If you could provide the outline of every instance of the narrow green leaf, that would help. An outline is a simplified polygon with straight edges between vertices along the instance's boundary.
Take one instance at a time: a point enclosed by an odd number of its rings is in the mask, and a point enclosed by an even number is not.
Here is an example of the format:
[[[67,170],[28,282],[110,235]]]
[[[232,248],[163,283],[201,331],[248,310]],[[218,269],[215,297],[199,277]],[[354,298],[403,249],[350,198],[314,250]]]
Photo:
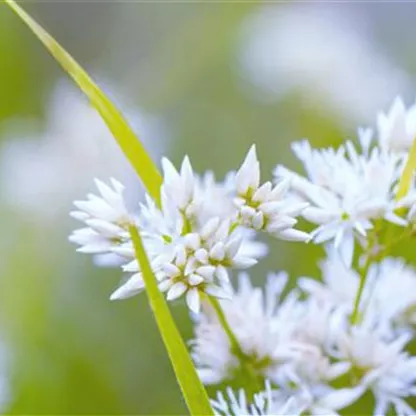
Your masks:
[[[189,410],[192,415],[213,415],[207,394],[198,376],[191,358],[172,317],[166,302],[158,287],[148,259],[140,236],[136,227],[133,224],[130,228],[131,237],[134,245],[136,257],[139,263],[145,284],[147,295],[157,323],[175,372],[176,376]]]
[[[102,117],[126,156],[138,174],[147,190],[158,204],[160,201],[160,189],[162,182],[161,176],[157,168],[141,143],[119,111],[116,107],[100,89],[81,66],[33,19],[13,0],[3,0],[20,17],[39,39],[63,68],[73,79],[95,107]]]
[[[27,25],[83,91],[104,120],[125,154],[142,180],[149,193],[160,206],[160,190],[162,183],[162,177],[148,154],[119,111],[87,74],[67,52],[35,21],[18,5],[12,0],[3,0]],[[136,256],[141,269],[149,301],[183,395],[191,414],[209,416],[213,414],[206,391],[198,376],[192,360],[177,328],[164,298],[158,287],[136,226],[130,226],[130,232],[135,249]]]
[[[396,201],[398,201],[407,195],[410,188],[414,172],[416,168],[416,137],[412,145],[403,173],[398,186],[398,190],[396,196]]]

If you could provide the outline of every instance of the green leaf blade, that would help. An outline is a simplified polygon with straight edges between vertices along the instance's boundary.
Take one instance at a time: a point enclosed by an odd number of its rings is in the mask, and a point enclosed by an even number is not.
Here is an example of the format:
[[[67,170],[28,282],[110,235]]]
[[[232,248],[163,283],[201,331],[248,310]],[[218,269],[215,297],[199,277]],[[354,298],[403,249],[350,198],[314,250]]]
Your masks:
[[[87,73],[72,57],[69,53],[16,3],[12,0],[3,0],[26,24],[44,45],[54,58],[73,79],[78,86],[85,94],[104,120],[127,158],[138,174],[147,190],[154,200],[159,204],[160,202],[160,188],[162,184],[162,178],[157,168],[143,146],[122,115],[116,107],[100,89]]]
[[[183,395],[189,410],[192,415],[208,416],[213,414],[206,391],[200,380],[188,351],[176,326],[163,295],[159,289],[148,259],[140,236],[136,227],[132,225],[129,230],[134,245],[136,257],[139,263],[150,305],[152,309],[169,356],[173,365],[175,373]]]
[[[409,153],[408,159],[399,182],[398,189],[396,196],[396,201],[399,201],[406,196],[411,186],[413,175],[416,168],[416,138],[415,138]]]
[[[147,190],[159,206],[160,204],[160,190],[162,183],[162,178],[157,168],[144,148],[119,111],[75,60],[35,21],[13,0],[3,0],[22,19],[76,83],[89,99],[106,123],[114,137],[142,180]],[[199,378],[190,355],[173,319],[166,301],[159,289],[148,259],[140,236],[136,226],[132,225],[130,231],[136,254],[142,273],[150,305],[176,375],[179,384],[189,410],[192,415],[210,416],[214,414],[204,387]]]

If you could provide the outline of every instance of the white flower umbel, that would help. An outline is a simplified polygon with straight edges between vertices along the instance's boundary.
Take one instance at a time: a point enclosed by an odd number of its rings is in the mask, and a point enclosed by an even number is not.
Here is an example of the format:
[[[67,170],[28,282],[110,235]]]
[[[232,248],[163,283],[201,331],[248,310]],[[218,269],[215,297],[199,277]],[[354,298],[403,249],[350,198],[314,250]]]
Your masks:
[[[356,294],[358,290],[360,278],[358,273],[350,267],[347,267],[335,250],[330,250],[327,257],[320,263],[322,280],[321,282],[315,278],[299,278],[298,284],[315,302],[321,305],[337,306],[339,308],[344,308],[347,313],[351,313]],[[362,298],[364,304],[367,297],[367,290],[371,285],[369,284],[365,286]]]
[[[385,339],[381,332],[368,325],[354,326],[347,332],[340,333],[337,344],[337,356],[342,359],[349,360],[352,366],[351,373],[352,381],[370,389],[374,395],[376,401],[374,415],[382,415],[387,414],[391,405],[395,414],[408,415],[414,415],[415,411],[407,404],[406,399],[416,394],[416,357],[411,357],[405,350],[405,346],[411,338],[409,334],[404,334],[391,340]]]
[[[393,328],[401,329],[406,328],[416,328],[416,270],[412,267],[406,264],[402,259],[385,258],[379,265],[375,264],[370,272],[373,278],[373,283],[369,282],[370,290],[368,311],[383,317],[392,324]]]
[[[260,164],[257,157],[254,144],[249,151],[242,165],[238,171],[235,178],[237,196],[234,201],[238,211],[238,218],[244,226],[267,232],[278,238],[285,240],[298,241],[306,241],[310,238],[308,234],[292,228],[297,222],[296,218],[309,204],[291,199],[287,198],[287,192],[289,188],[289,180],[283,180],[274,187],[271,182],[260,184]]]
[[[200,310],[201,295],[205,294],[220,297],[228,297],[228,270],[232,268],[244,269],[255,264],[258,258],[265,254],[264,247],[253,241],[253,234],[231,220],[235,217],[231,196],[228,197],[230,209],[222,212],[212,206],[220,202],[203,197],[205,186],[226,199],[228,192],[223,184],[213,183],[213,179],[201,181],[194,172],[187,156],[178,172],[168,159],[163,159],[164,173],[164,180],[161,192],[162,206],[160,210],[151,199],[147,197],[147,205],[141,205],[138,217],[138,223],[145,247],[161,290],[167,293],[167,299],[172,301],[184,295],[190,309],[197,314]],[[134,295],[143,289],[143,283],[137,261],[134,261],[123,267],[125,272],[134,273],[130,279],[113,293],[112,299],[122,299]],[[133,252],[131,243],[127,243],[113,250],[118,254]],[[222,217],[209,215],[218,212]]]
[[[81,246],[76,250],[83,253],[96,254],[114,254],[114,249],[128,241],[129,237],[128,227],[132,221],[125,205],[123,196],[124,186],[114,179],[111,179],[112,188],[99,180],[95,181],[97,187],[100,195],[89,194],[87,201],[75,201],[74,205],[79,209],[69,214],[74,218],[86,224],[87,227],[81,229],[75,230],[69,238],[71,242]]]
[[[363,310],[362,318],[369,319],[380,319],[390,329],[400,330],[414,328],[416,324],[416,270],[400,259],[386,258],[379,263],[371,266],[366,277],[366,282],[361,299]],[[330,253],[326,259],[321,263],[322,275],[322,282],[312,278],[303,278],[299,280],[299,286],[309,294],[319,305],[339,308],[343,309],[346,315],[352,312],[360,278],[356,271],[346,266],[335,253]]]
[[[404,200],[395,202],[395,189],[401,174],[402,163],[399,156],[381,151],[377,146],[370,149],[372,134],[370,130],[359,130],[359,137],[363,153],[358,153],[352,143],[348,141],[337,149],[312,149],[307,140],[293,144],[294,152],[304,165],[308,178],[305,178],[279,165],[274,172],[279,180],[284,179],[291,180],[291,189],[296,197],[311,204],[301,214],[311,222],[319,225],[312,234],[313,240],[317,243],[333,241],[334,245],[341,253],[346,264],[350,265],[352,260],[355,238],[365,240],[368,230],[373,228],[373,221],[377,219],[383,219],[399,225],[407,225],[406,220],[395,213],[396,208],[413,204],[416,196],[413,188]]]
[[[295,328],[297,313],[297,296],[295,291],[287,296],[285,300],[281,301],[282,292],[287,280],[287,276],[283,274],[271,274],[268,278],[268,283],[264,290],[252,287],[247,275],[240,275],[238,289],[233,294],[231,300],[220,301],[228,323],[233,332],[248,363],[260,377],[275,377],[280,365],[292,357],[291,336]],[[241,369],[239,360],[227,335],[212,308],[207,305],[197,321],[195,328],[195,339],[191,342],[194,359],[201,377],[205,384],[215,384],[228,379],[232,379]]]
[[[221,222],[217,219],[211,219],[199,233],[188,233],[183,238],[183,243],[176,247],[174,258],[163,265],[164,274],[159,285],[162,291],[167,291],[167,300],[173,300],[186,293],[187,304],[192,311],[198,314],[200,307],[200,293],[221,297],[230,297],[225,288],[229,284],[227,268],[233,268],[244,269],[253,265],[258,261],[254,258],[239,254],[243,236],[236,230],[230,231],[230,222],[226,220]]]
[[[408,152],[410,149],[416,136],[416,103],[406,110],[406,108],[401,98],[397,97],[387,113],[380,112],[377,121],[377,126],[378,140],[382,149],[389,151],[400,152]]]
[[[282,400],[280,397],[275,397],[271,389],[270,383],[266,381],[266,390],[257,394],[250,400],[242,388],[236,393],[230,388],[226,388],[226,395],[219,391],[215,400],[210,400],[216,415],[223,416],[266,416],[289,415],[293,416],[300,415],[305,409],[303,403],[294,397]]]

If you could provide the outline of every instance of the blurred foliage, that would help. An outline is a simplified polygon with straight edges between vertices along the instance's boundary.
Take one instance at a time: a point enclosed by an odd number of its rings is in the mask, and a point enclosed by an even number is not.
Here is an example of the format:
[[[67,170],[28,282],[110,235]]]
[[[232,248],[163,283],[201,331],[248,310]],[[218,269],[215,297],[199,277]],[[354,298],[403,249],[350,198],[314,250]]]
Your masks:
[[[246,92],[236,74],[235,50],[241,23],[258,5],[254,3],[236,4],[113,4],[49,3],[31,4],[29,10],[90,71],[96,68],[145,109],[163,115],[174,143],[170,147],[170,156],[178,163],[185,153],[189,154],[197,171],[213,168],[220,178],[229,169],[237,168],[250,144],[256,142],[264,175],[268,176],[277,162],[299,167],[290,152],[290,142],[307,136],[315,145],[336,145],[343,137],[354,134],[355,125],[349,131],[341,130],[340,123],[320,107],[307,105],[300,96],[294,94],[276,103],[255,102]],[[89,258],[76,253],[66,237],[75,224],[66,219],[66,212],[48,223],[40,222],[34,217],[9,208],[3,199],[0,206],[2,232],[0,270],[0,308],[1,336],[11,349],[11,377],[12,399],[6,413],[17,414],[185,414],[185,407],[145,298],[141,296],[122,302],[111,303],[107,298],[119,282],[120,270],[94,268]],[[5,7],[0,7],[0,120],[30,114],[40,115],[47,93],[62,74],[33,36]],[[262,283],[268,270],[286,269],[292,277],[303,275],[319,276],[318,259],[324,255],[321,247],[271,241],[272,255],[252,270],[255,283]],[[186,340],[192,338],[192,327],[186,308],[179,301],[172,308]],[[402,249],[409,257],[414,249],[409,244]],[[361,402],[350,413],[359,413],[363,407]]]

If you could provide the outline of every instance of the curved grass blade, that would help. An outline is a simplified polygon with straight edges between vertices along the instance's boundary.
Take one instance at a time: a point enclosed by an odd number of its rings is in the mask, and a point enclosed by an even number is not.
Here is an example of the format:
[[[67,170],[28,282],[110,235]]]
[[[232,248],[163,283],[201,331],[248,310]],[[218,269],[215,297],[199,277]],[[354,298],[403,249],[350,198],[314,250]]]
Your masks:
[[[141,143],[119,111],[116,107],[100,89],[81,66],[75,61],[69,53],[58,44],[52,36],[51,36],[13,0],[3,0],[26,24],[44,45],[55,59],[72,78],[89,99],[91,103],[98,111],[126,156],[138,174],[149,193],[158,204],[160,203],[160,189],[162,182],[161,176],[157,168]]]
[[[84,92],[105,121],[125,154],[138,173],[149,193],[160,204],[160,189],[162,182],[161,176],[153,162],[140,142],[117,109],[92,80],[89,76],[76,62],[54,39],[21,8],[12,0],[4,0],[13,10],[29,27]],[[141,268],[149,301],[179,384],[188,407],[192,415],[213,415],[208,396],[198,376],[190,356],[173,319],[163,295],[159,290],[136,226],[130,226],[130,232],[135,249],[136,256]]]
[[[175,324],[163,295],[160,291],[158,287],[146,254],[143,245],[140,235],[136,227],[132,225],[129,230],[134,245],[136,257],[139,263],[142,273],[148,298],[171,361],[179,384],[183,395],[189,410],[192,415],[213,415],[207,394],[197,374],[191,358]]]
[[[416,138],[415,138],[412,145],[402,176],[400,179],[396,196],[396,201],[398,201],[405,197],[410,189],[414,172],[416,169]]]

